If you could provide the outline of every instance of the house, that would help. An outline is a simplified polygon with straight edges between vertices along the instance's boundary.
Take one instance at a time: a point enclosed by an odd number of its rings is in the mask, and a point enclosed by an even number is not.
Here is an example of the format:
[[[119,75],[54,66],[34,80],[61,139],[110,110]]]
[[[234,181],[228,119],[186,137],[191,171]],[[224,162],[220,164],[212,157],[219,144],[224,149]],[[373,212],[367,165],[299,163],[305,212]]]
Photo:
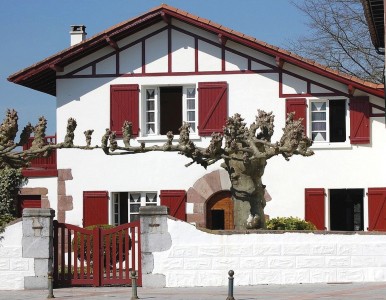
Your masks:
[[[74,117],[78,124],[75,144],[85,144],[82,132],[94,128],[94,144],[99,142],[107,127],[121,134],[123,120],[132,120],[136,144],[156,145],[165,142],[168,129],[176,132],[183,120],[191,125],[191,138],[199,146],[209,145],[211,132],[220,132],[227,117],[239,112],[248,124],[253,122],[258,109],[273,111],[276,117],[274,140],[279,138],[288,112],[295,111],[297,117],[302,117],[307,133],[313,140],[314,157],[294,157],[288,162],[279,156],[269,160],[263,179],[266,189],[267,206],[264,211],[270,218],[280,216],[295,216],[313,221],[320,230],[386,230],[386,174],[385,163],[386,139],[384,93],[383,86],[343,74],[289,52],[210,21],[166,5],[161,5],[144,14],[126,21],[86,39],[85,25],[72,26],[70,47],[12,75],[7,80],[55,96],[57,105],[57,136],[51,138],[60,142],[65,138],[67,118]],[[207,170],[198,165],[185,166],[189,161],[186,157],[172,153],[151,153],[111,157],[98,150],[86,151],[65,149],[57,151],[56,156],[49,164],[37,161],[25,173],[31,178],[22,192],[23,207],[29,207],[31,203],[56,209],[58,221],[83,226],[99,223],[119,224],[136,220],[140,206],[165,204],[170,207],[171,214],[199,226],[214,229],[233,229],[233,205],[229,194],[230,182],[220,163],[209,166]]]

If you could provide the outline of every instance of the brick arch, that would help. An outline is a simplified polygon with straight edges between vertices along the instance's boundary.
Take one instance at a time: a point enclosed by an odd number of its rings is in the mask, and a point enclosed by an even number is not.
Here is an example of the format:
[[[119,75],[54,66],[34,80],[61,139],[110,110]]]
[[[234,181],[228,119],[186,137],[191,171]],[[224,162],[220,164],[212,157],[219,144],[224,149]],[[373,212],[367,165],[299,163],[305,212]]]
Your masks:
[[[206,227],[205,204],[208,199],[213,195],[219,192],[224,191],[229,191],[231,186],[228,174],[224,169],[219,169],[203,176],[194,183],[192,187],[188,190],[187,195],[187,204],[193,206],[193,213],[187,213],[187,222],[194,223],[199,227]]]

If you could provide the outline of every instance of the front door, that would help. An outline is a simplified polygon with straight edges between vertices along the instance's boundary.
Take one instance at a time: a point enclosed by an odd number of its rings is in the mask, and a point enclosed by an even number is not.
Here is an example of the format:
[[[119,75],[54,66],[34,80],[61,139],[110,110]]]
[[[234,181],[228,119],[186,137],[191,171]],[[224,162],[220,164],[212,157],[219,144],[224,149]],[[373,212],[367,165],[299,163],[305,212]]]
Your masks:
[[[231,195],[229,191],[225,191],[223,192],[217,193],[210,198],[208,200],[206,204],[206,214],[207,228],[214,230],[234,230],[234,213],[233,201]]]

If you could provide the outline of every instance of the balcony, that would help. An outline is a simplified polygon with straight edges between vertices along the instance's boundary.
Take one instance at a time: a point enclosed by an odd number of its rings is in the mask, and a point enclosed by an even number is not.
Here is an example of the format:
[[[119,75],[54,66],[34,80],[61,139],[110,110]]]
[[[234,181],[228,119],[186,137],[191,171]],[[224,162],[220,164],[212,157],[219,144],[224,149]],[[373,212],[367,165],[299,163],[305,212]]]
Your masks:
[[[23,176],[28,177],[58,177],[57,162],[57,155],[56,150],[53,150],[50,156],[46,157],[39,157],[32,160],[29,167],[23,169],[22,172]],[[56,136],[46,136],[46,142],[49,144],[56,144]],[[27,144],[23,146],[23,150],[28,150],[32,145],[33,138],[30,138]]]

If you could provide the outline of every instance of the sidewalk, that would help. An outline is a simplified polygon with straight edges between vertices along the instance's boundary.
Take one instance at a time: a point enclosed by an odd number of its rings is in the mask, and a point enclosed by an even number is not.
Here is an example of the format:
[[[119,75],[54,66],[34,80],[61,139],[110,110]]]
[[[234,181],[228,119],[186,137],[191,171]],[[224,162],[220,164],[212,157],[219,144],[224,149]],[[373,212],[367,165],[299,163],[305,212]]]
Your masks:
[[[381,283],[315,284],[275,285],[260,285],[254,286],[234,287],[234,296],[235,300],[253,300],[257,299],[274,300],[286,300],[284,299],[299,300],[328,299],[340,300],[345,299],[349,300],[366,299],[366,300],[379,299],[386,300],[386,282]],[[226,300],[228,291],[226,287],[203,287],[199,288],[168,288],[158,289],[138,288],[138,295],[139,299],[164,300]],[[131,287],[104,287],[98,288],[84,287],[73,288],[55,289],[54,292],[55,299],[91,299],[100,300],[105,299],[124,300],[130,300],[132,292]],[[0,300],[25,300],[46,299],[48,294],[47,290],[25,290],[21,291],[0,291]]]

